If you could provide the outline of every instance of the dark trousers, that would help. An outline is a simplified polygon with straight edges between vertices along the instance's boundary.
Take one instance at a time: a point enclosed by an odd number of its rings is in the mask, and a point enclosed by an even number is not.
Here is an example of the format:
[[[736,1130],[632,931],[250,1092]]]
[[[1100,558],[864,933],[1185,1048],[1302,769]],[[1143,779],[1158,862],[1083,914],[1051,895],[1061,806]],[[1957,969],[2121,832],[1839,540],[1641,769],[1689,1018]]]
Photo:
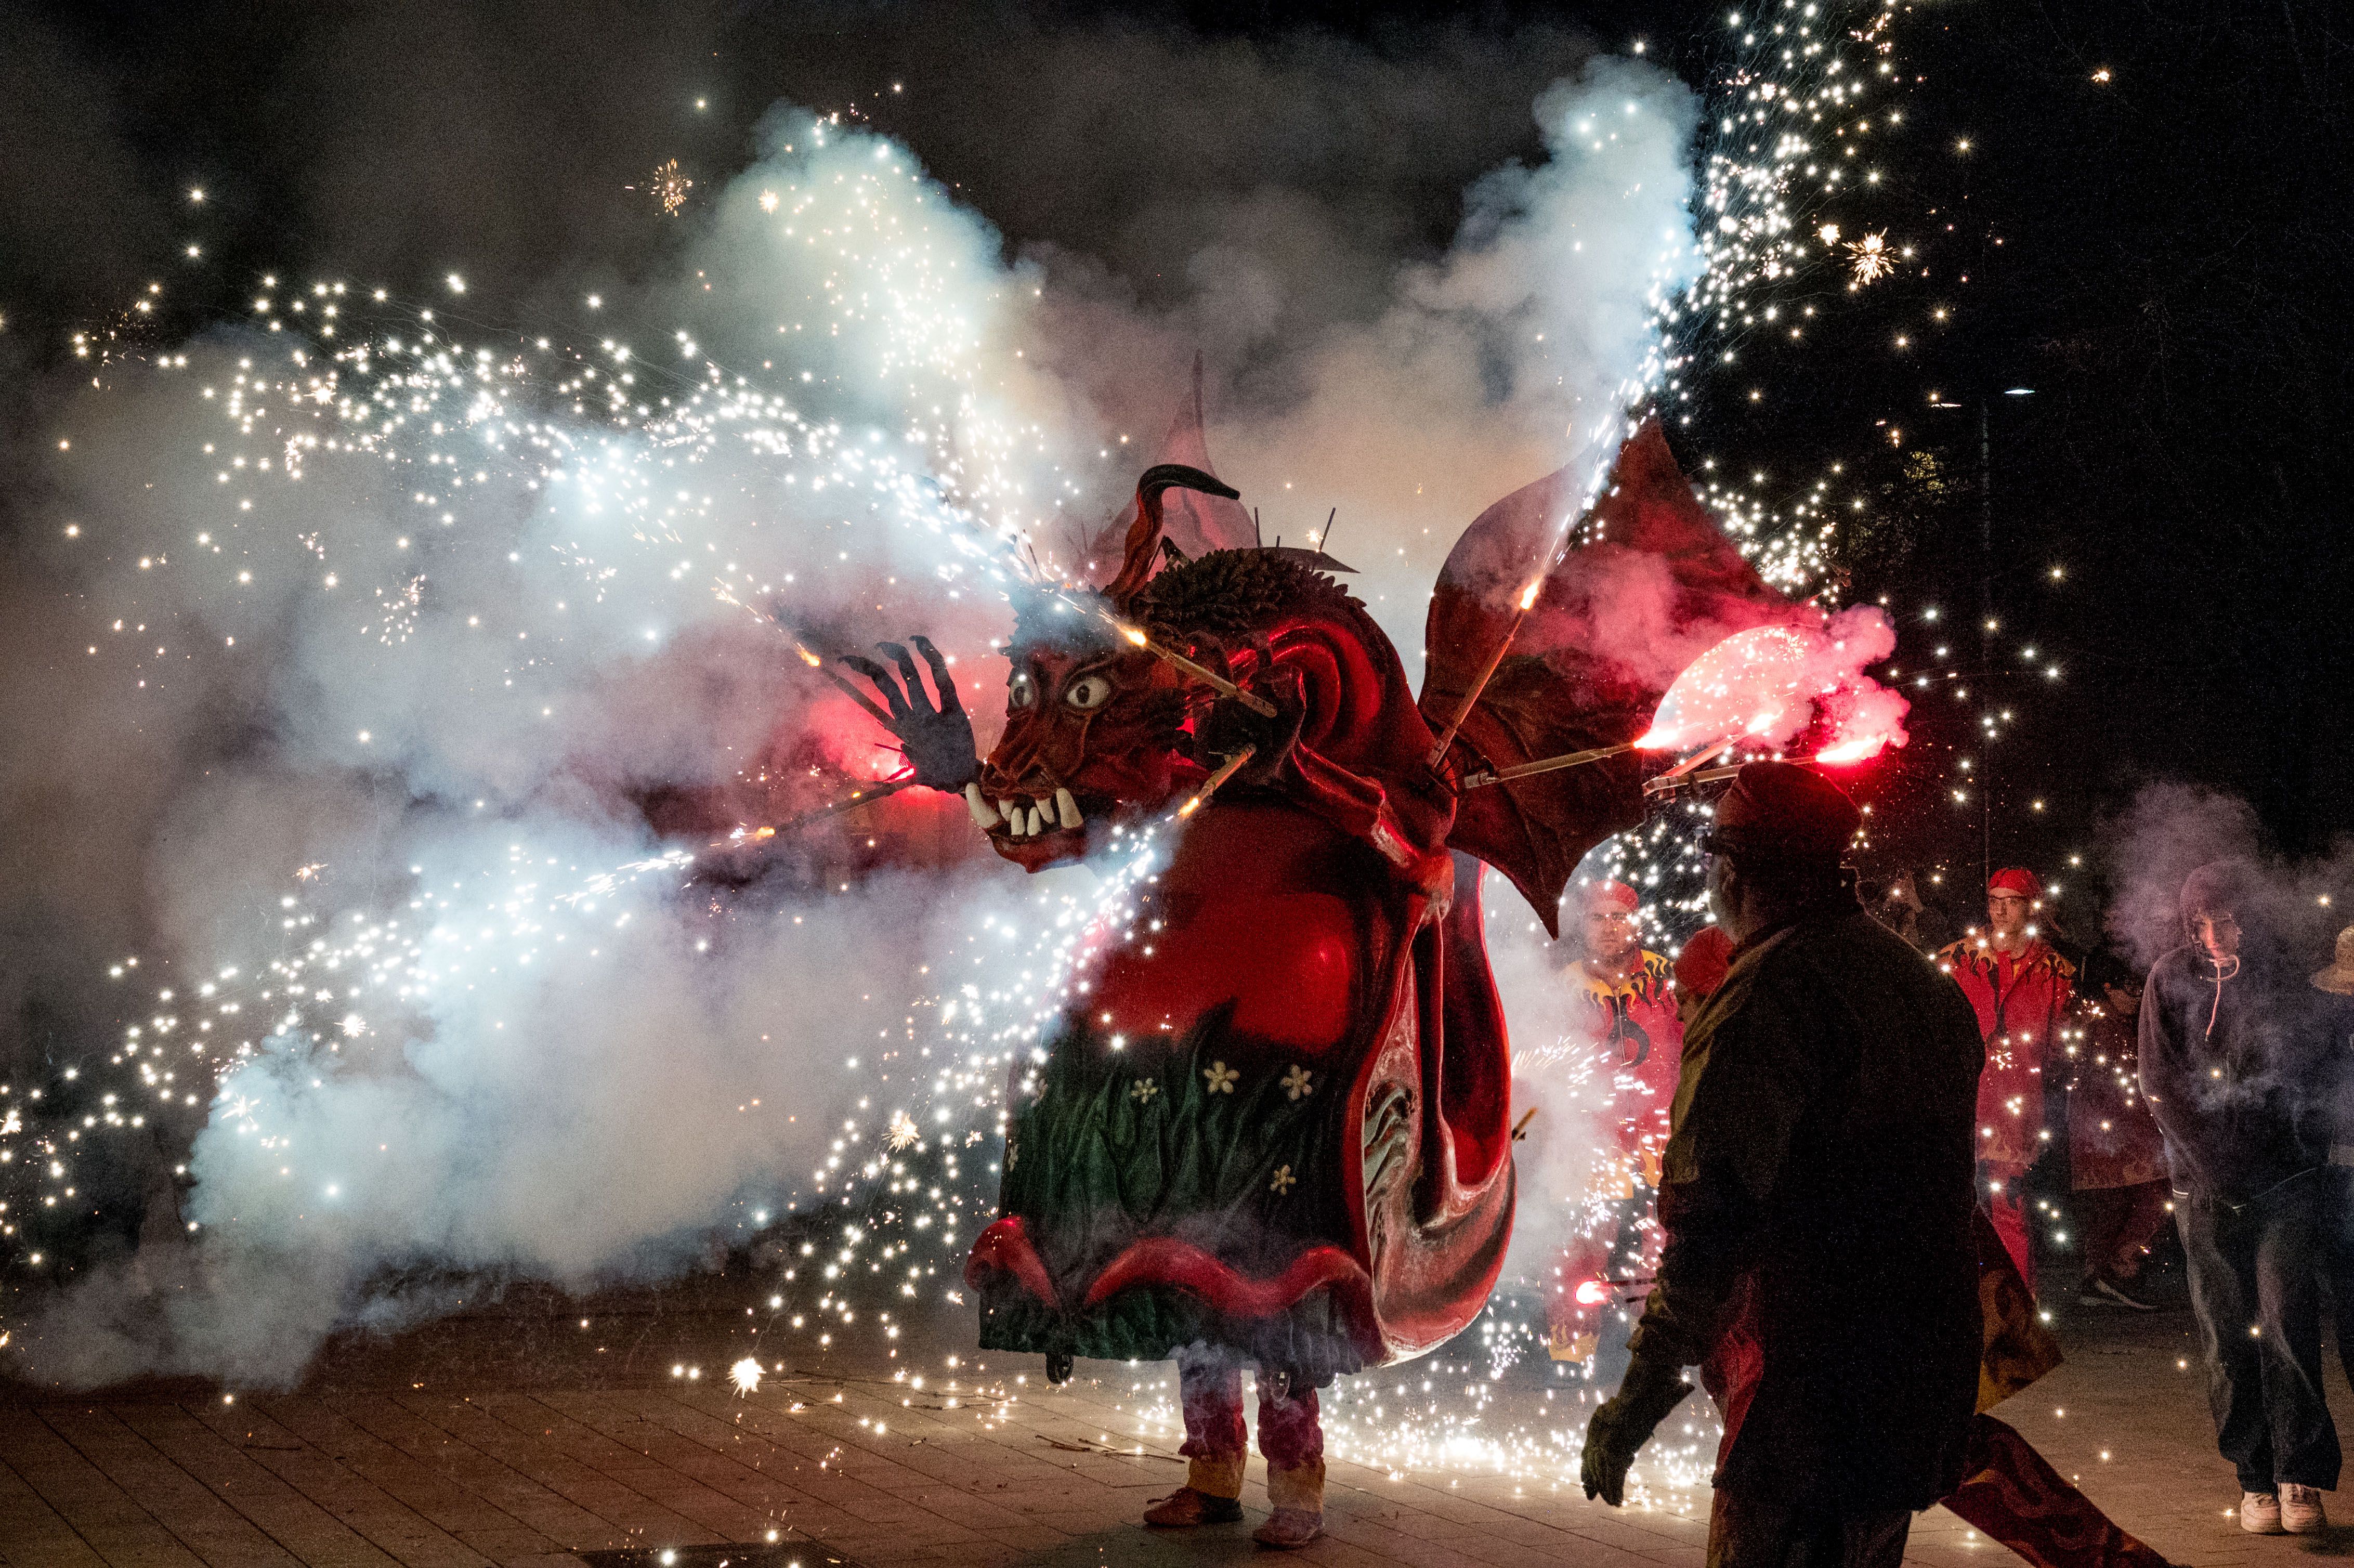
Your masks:
[[[2332,1210],[2328,1237],[2328,1273],[2338,1355],[2350,1387],[2354,1385],[2354,1168],[2333,1164],[2329,1171]]]
[[[1746,1494],[1721,1487],[1714,1491],[1705,1568],[1900,1568],[1912,1517],[1910,1510],[1879,1509],[1842,1510],[1836,1501]]]
[[[2335,1489],[2340,1464],[2339,1444],[2321,1391],[2318,1280],[2327,1262],[2326,1222],[2331,1195],[2325,1171],[2297,1178],[2242,1206],[2195,1192],[2177,1208],[2220,1451],[2235,1467],[2243,1491],[2270,1492],[2281,1482]]]

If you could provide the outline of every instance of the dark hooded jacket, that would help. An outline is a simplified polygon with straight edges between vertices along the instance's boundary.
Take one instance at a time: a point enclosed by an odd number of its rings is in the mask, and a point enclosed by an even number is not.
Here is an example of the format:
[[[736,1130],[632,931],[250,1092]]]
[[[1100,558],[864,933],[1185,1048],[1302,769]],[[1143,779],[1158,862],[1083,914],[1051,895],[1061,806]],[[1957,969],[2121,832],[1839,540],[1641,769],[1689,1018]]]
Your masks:
[[[1637,1356],[1683,1366],[1716,1357],[1729,1366],[1725,1438],[1716,1485],[1783,1499],[1828,1489],[1856,1507],[1922,1509],[1956,1487],[1978,1387],[1982,1323],[1974,1236],[1974,1107],[1984,1047],[1968,1001],[1935,966],[1864,914],[1849,896],[1810,909],[1792,925],[1746,944],[1689,1029],[1659,1206],[1668,1238],[1653,1291],[1631,1343]]]
[[[2265,917],[2265,890],[2250,866],[2217,862],[2191,874],[2181,895],[2186,934],[2197,912],[2230,910],[2242,927],[2239,956],[2219,967],[2195,941],[2173,949],[2153,965],[2140,1012],[2138,1044],[2142,1091],[2163,1133],[2175,1189],[2238,1205],[2314,1173],[2327,1159],[2330,1033],[2323,1004],[2331,999],[2313,989]]]

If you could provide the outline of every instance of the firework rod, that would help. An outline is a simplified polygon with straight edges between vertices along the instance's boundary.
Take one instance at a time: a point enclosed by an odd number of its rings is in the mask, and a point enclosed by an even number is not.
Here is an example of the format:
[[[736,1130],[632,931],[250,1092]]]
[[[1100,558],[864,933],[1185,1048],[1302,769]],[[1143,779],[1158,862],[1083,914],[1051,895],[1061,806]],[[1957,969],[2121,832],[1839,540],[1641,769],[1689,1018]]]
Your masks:
[[[913,785],[916,781],[912,773],[907,776],[888,779],[796,816],[779,827],[761,827],[747,836],[752,841],[763,841],[795,831],[827,817],[842,813],[891,796]],[[720,847],[737,847],[731,844]]]
[[[1429,757],[1427,765],[1436,768],[1443,759],[1449,747],[1511,647],[1528,613],[1526,605],[1517,610],[1486,664],[1461,701],[1453,715],[1438,737]]]
[[[1632,741],[1603,747],[1587,749],[1534,760],[1496,770],[1473,773],[1463,780],[1460,789],[1467,790],[1575,767],[1620,755],[1636,747],[1637,743]]]
[[[1249,761],[1256,752],[1255,745],[1246,744],[1236,752],[1229,756],[1218,769],[1210,775],[1199,790],[1180,808],[1178,814],[1181,818],[1190,816],[1210,799],[1238,769]]]
[[[1210,686],[1223,695],[1240,702],[1251,710],[1267,717],[1278,717],[1278,711],[1274,705],[1182,654],[1153,641],[1140,629],[1123,626],[1119,630],[1128,640],[1191,678]]]

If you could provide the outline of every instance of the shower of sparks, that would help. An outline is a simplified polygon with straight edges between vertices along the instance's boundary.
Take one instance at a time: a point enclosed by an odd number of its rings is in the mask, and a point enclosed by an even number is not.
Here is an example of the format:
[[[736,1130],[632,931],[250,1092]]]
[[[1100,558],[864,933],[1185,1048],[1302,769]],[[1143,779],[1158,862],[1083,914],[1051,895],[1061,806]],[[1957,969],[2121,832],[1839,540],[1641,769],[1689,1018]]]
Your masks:
[[[1691,373],[1702,366],[1734,366],[1746,340],[1766,335],[1800,336],[1815,308],[1796,302],[1822,259],[1839,260],[1841,226],[1828,211],[1869,203],[1884,195],[1881,154],[1904,124],[1896,99],[1892,27],[1900,9],[1897,0],[1873,0],[1863,5],[1788,3],[1723,13],[1728,65],[1716,75],[1704,117],[1698,235],[1705,272],[1662,317],[1662,327],[1675,343],[1666,387],[1676,402],[1692,397]]]
[[[725,458],[773,495],[840,497],[840,512],[908,535],[930,553],[930,588],[949,600],[1023,579],[1051,586],[1082,575],[1053,545],[1065,506],[1093,507],[1080,475],[1057,470],[1053,494],[1027,482],[1052,433],[1002,412],[981,367],[984,333],[924,199],[898,200],[921,175],[903,149],[874,138],[875,156],[847,181],[778,180],[748,200],[779,240],[829,260],[807,312],[778,322],[774,366],[722,366],[682,329],[654,365],[620,341],[551,348],[549,338],[448,325],[374,294],[367,327],[350,320],[363,296],[341,282],[259,285],[249,316],[256,345],[203,392],[224,428],[206,472],[238,510],[329,466],[387,474],[415,500],[417,537],[466,537],[517,490],[599,523],[558,550],[578,601],[602,605],[632,592],[625,566],[656,558],[764,617],[808,561],[718,556],[712,503],[690,476]],[[408,1037],[484,970],[588,950],[618,966],[657,934],[695,866],[684,852],[606,866],[520,844],[355,904],[313,864],[271,912],[275,950],[215,957],[194,981],[129,955],[111,969],[129,1022],[108,1052],[0,1092],[0,1237],[37,1269],[47,1250],[29,1221],[64,1220],[90,1154],[104,1138],[186,1138],[208,1121],[284,1156],[289,1175],[355,1205],[363,1180],[308,1164],[334,1151],[290,1148],[263,1108],[267,1075],[350,1072],[355,1057]],[[911,1306],[960,1308],[963,1250],[991,1213],[1011,1097],[1035,1093],[1046,1034],[1104,948],[1147,939],[1136,896],[1175,830],[1167,819],[1115,830],[1092,886],[1043,880],[1023,893],[1021,916],[988,912],[907,986],[888,1080],[854,1059],[842,1069],[857,1109],[836,1127],[805,1179],[741,1205],[717,1230],[784,1238],[762,1330],[816,1351],[854,1337],[896,1359]],[[1776,321],[1775,292],[1837,244],[1837,225],[1802,222],[1865,183],[1816,144],[1830,130],[1881,132],[1893,0],[1847,30],[1795,5],[1734,26],[1736,66],[1714,85],[1701,196],[1704,275],[1687,291],[1655,290],[1656,347],[1626,402],[1688,400],[1701,355]],[[1345,1380],[1326,1396],[1327,1444],[1336,1457],[1405,1472],[1479,1468],[1567,1494],[1597,1388],[1589,1370],[1553,1365],[1539,1419],[1508,1416],[1504,1396],[1545,1369],[1542,1285],[1501,1290],[1477,1331],[1429,1360]],[[1638,888],[1648,944],[1668,952],[1701,919],[1700,806],[1686,797],[1597,851],[1597,868]],[[1817,576],[1834,522],[1831,479],[1781,513],[1711,480],[1705,498],[1769,581],[1800,590]],[[352,630],[383,646],[461,634],[470,607],[440,605],[429,570],[368,580]],[[864,387],[907,405],[888,436],[811,411],[826,358],[796,351],[855,332],[874,346]],[[1687,1412],[1648,1450],[1637,1472],[1638,1506],[1703,1509],[1715,1423]],[[320,516],[249,548],[300,551],[310,591],[355,598],[377,520]],[[1174,1380],[1133,1384],[1140,1435],[1175,1441]],[[1017,1395],[977,1367],[946,1384],[985,1421]],[[102,364],[145,355],[126,316],[76,346]],[[1582,429],[1597,486],[1628,420]],[[693,185],[670,160],[645,188],[675,215]],[[240,568],[207,546],[168,568],[217,574],[229,592]],[[534,649],[507,671],[525,683],[562,652]],[[761,1362],[747,1357],[729,1372],[740,1393],[758,1390]],[[820,121],[811,143],[846,133]],[[185,373],[187,355],[148,362]]]
[[[758,1389],[763,1374],[762,1365],[756,1358],[747,1357],[737,1361],[728,1370],[734,1392],[739,1396],[748,1397]]]
[[[1893,273],[1894,263],[1893,254],[1886,245],[1884,232],[1876,232],[1847,244],[1846,248],[1851,258],[1852,277],[1858,284],[1869,284]]]

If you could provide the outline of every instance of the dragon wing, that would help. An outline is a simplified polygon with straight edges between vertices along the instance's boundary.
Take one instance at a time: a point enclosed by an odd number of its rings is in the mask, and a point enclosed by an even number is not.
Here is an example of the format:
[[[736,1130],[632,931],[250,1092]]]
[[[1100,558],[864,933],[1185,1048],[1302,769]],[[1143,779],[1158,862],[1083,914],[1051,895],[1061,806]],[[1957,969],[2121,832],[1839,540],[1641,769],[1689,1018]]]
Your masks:
[[[1693,657],[1732,632],[1791,616],[1794,602],[1766,583],[1708,515],[1678,467],[1654,417],[1621,447],[1611,481],[1593,512],[1595,541],[1569,550],[1547,571],[1532,609],[1513,632],[1518,599],[1578,492],[1569,469],[1556,471],[1491,504],[1457,541],[1436,586],[1426,623],[1427,666],[1418,704],[1435,733],[1443,733],[1502,641],[1512,641],[1451,742],[1445,769],[1453,777],[1631,740],[1644,732],[1665,689]],[[1557,902],[1582,857],[1604,838],[1642,821],[1642,758],[1634,753],[1463,792],[1447,842],[1501,871],[1557,936]]]

